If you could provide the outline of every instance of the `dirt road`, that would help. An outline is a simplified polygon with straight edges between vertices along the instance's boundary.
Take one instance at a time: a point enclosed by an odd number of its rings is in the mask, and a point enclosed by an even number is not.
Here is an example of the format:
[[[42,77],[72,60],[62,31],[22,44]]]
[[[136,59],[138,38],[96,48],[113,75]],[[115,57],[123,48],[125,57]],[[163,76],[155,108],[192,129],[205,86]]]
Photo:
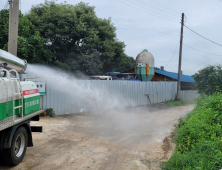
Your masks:
[[[26,155],[22,163],[15,167],[7,167],[0,164],[0,169],[23,170],[87,170],[93,169],[98,170],[134,170],[159,169],[159,162],[167,159],[171,155],[172,145],[166,136],[169,136],[170,132],[174,129],[174,125],[181,116],[185,116],[187,112],[191,111],[195,105],[172,107],[160,104],[153,106],[147,106],[115,110],[116,111],[97,114],[84,113],[78,114],[71,114],[62,116],[58,116],[55,118],[46,117],[42,118],[40,122],[33,122],[32,125],[41,125],[44,129],[44,133],[34,133],[33,135],[34,147],[27,149]]]

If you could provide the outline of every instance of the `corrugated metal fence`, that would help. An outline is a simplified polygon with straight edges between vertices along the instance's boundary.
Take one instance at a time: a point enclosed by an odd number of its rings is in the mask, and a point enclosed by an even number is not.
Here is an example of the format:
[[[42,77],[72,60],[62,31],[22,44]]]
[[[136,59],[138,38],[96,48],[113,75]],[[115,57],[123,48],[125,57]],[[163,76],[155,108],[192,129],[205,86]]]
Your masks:
[[[175,100],[177,86],[177,82],[144,82],[122,81],[115,81],[93,80],[78,80],[79,86],[84,86],[91,91],[89,94],[80,95],[79,88],[78,92],[73,89],[68,92],[68,93],[50,86],[46,82],[46,95],[41,97],[41,106],[44,110],[48,108],[54,108],[56,115],[60,115],[68,113],[77,113],[83,111],[90,111],[94,105],[94,100],[92,96],[96,96],[96,98],[100,98],[104,101],[108,101],[111,97],[115,96],[119,102],[124,101],[124,106],[133,106],[146,105],[150,103],[147,97],[147,93],[149,95],[151,103],[159,103],[164,102],[168,100]],[[198,97],[197,91],[181,91],[181,100],[193,100]]]

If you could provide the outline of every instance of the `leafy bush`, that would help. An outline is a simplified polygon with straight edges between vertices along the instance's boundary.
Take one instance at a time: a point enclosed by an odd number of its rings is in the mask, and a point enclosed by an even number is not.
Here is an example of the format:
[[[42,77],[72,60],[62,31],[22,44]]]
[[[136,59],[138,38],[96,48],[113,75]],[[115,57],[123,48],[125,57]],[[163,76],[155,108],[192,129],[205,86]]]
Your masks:
[[[197,101],[197,104],[193,111],[190,112],[185,119],[180,119],[177,127],[176,128],[176,134],[173,136],[176,142],[177,146],[174,154],[167,163],[164,163],[162,168],[167,170],[168,169],[218,169],[222,167],[222,130],[221,126],[222,122],[222,93],[216,93],[211,96],[207,96],[201,95]]]
[[[222,66],[220,65],[211,65],[209,66],[204,68],[200,70],[194,75],[193,75],[195,82],[196,87],[197,87],[199,95],[200,94],[204,94],[211,95],[222,90],[222,81],[221,83],[222,77]]]
[[[48,110],[47,108],[45,112],[48,114],[46,115],[49,115],[51,117],[55,117],[55,112],[54,114],[53,108],[48,108]]]
[[[198,169],[203,170],[209,170],[214,169],[219,170],[222,166],[222,153],[220,148],[222,148],[222,142],[220,141],[210,141],[204,140],[195,144],[197,145],[191,151],[184,154],[178,151],[176,151],[169,161],[167,163],[163,163],[162,165],[162,169],[169,170],[179,170],[183,169],[188,170]]]

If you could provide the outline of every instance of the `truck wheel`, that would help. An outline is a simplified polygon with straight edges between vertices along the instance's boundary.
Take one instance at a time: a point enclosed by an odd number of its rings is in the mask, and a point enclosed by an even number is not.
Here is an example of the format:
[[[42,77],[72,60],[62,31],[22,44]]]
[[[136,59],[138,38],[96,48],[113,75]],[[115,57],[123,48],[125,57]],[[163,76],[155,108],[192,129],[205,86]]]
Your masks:
[[[9,149],[4,150],[4,162],[9,165],[18,165],[23,159],[26,152],[27,146],[27,139],[28,141],[27,133],[26,129],[23,127],[19,127],[21,128],[18,128],[13,137],[11,145],[11,148]]]

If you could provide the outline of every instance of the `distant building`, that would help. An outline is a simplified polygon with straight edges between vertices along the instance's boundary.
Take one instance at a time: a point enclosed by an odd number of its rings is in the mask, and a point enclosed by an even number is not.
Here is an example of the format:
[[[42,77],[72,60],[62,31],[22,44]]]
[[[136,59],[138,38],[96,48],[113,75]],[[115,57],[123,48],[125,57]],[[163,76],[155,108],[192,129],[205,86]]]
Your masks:
[[[88,78],[92,80],[112,80],[112,77],[110,76],[96,75],[94,76],[89,76]]]
[[[159,70],[155,69],[155,73],[151,81],[178,81],[178,73],[168,72],[169,71],[164,71],[162,67],[162,70]],[[181,74],[181,90],[194,90],[196,89],[193,77],[188,75]],[[135,68],[131,68],[131,69],[125,71],[121,74],[130,74],[131,76],[135,76],[136,78],[135,72]]]
[[[107,76],[111,76],[112,78],[112,80],[120,80],[135,81],[141,81],[137,79],[136,78],[135,73],[128,73],[114,72],[107,72],[106,74]]]
[[[151,80],[154,81],[178,81],[178,73],[176,73],[165,71],[159,70],[155,70],[155,74],[153,79]],[[196,89],[193,77],[188,75],[181,74],[181,90],[194,90]]]

